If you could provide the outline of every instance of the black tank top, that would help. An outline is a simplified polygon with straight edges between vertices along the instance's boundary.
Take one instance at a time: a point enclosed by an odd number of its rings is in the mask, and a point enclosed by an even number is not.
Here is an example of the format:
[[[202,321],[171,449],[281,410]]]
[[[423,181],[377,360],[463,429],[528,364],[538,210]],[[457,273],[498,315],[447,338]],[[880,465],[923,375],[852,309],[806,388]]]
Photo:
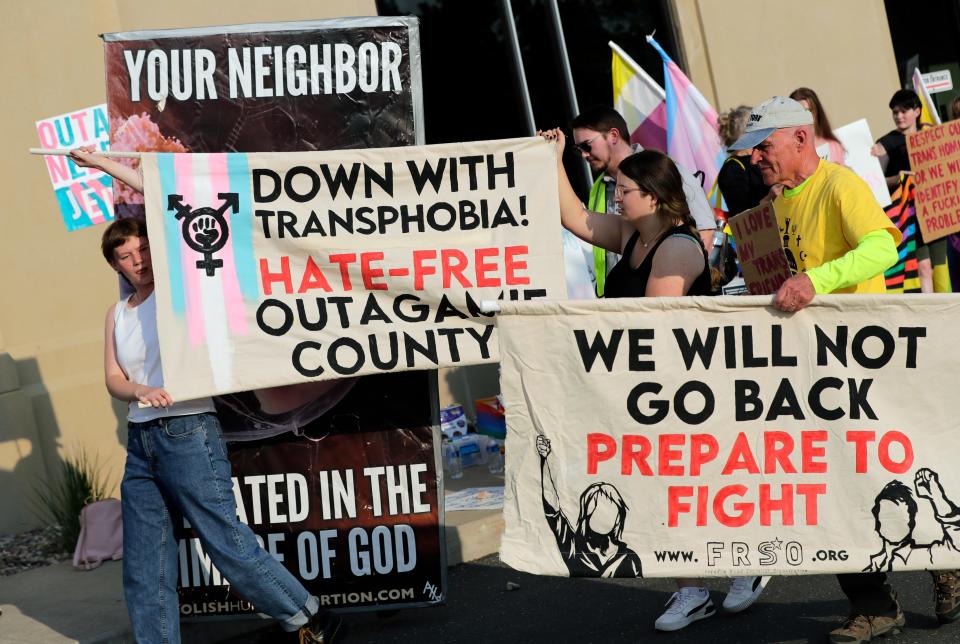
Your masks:
[[[629,260],[639,237],[639,232],[634,232],[626,244],[622,257],[606,278],[605,293],[604,298],[635,297],[644,297],[653,262],[654,257],[661,244],[667,239],[675,235],[685,236],[696,242],[701,248],[704,260],[704,266],[703,270],[694,281],[686,295],[711,295],[711,280],[706,253],[703,249],[699,239],[695,238],[686,226],[677,226],[669,231],[660,238],[638,267],[632,269],[629,264]]]

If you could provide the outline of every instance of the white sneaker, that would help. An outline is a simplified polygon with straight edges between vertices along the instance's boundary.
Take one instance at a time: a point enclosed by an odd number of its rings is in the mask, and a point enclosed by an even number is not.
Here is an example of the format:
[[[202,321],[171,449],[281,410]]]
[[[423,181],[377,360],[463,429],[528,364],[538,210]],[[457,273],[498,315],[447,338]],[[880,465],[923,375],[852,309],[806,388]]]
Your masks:
[[[724,600],[722,605],[725,611],[732,613],[740,612],[746,609],[754,603],[760,595],[770,579],[770,576],[748,576],[744,577],[735,577],[732,582],[730,589]]]
[[[715,608],[706,589],[701,587],[685,587],[672,594],[666,605],[668,609],[655,621],[655,629],[662,631],[674,631],[682,629],[695,621],[709,617],[715,614]]]

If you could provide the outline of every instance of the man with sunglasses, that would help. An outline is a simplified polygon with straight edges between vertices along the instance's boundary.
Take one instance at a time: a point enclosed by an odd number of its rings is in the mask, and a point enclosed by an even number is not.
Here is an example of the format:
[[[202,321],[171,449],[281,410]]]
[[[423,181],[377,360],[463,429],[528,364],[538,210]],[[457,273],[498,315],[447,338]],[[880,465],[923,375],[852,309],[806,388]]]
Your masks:
[[[607,106],[597,105],[582,112],[572,121],[573,139],[576,148],[589,164],[596,178],[591,189],[587,207],[594,212],[617,213],[614,193],[620,163],[627,157],[643,149],[639,144],[631,145],[625,119],[615,110]],[[715,218],[699,179],[689,171],[678,165],[687,202],[705,245],[711,244],[716,225]],[[598,248],[592,248],[587,264],[592,270],[597,297],[603,297],[606,275],[619,259],[617,255]]]

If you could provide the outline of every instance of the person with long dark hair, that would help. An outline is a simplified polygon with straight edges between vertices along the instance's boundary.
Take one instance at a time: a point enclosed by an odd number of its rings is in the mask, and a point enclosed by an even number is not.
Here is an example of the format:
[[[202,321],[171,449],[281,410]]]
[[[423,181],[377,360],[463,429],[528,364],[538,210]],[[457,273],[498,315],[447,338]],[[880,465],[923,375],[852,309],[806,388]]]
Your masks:
[[[687,205],[679,172],[671,159],[659,151],[645,150],[627,157],[620,164],[615,193],[620,215],[588,211],[576,196],[560,160],[567,137],[558,129],[543,132],[544,138],[558,143],[558,171],[562,225],[579,238],[593,245],[622,255],[607,278],[605,298],[626,297],[704,295],[710,294],[710,275],[706,261],[706,253]]]
[[[615,194],[621,214],[614,215],[589,211],[578,199],[568,179],[561,160],[566,138],[560,128],[542,132],[543,137],[557,144],[558,174],[561,220],[564,227],[587,243],[621,254],[621,258],[607,277],[605,298],[707,295],[711,294],[711,280],[706,253],[685,199],[682,179],[672,159],[659,151],[645,150],[627,157],[620,162]],[[698,579],[676,579],[678,589],[668,601],[666,610],[655,623],[657,630],[679,630],[693,622],[711,616],[716,612],[707,590]],[[730,613],[744,610],[758,598],[770,577],[739,577],[734,580],[724,605]]]
[[[827,145],[827,153],[826,160],[845,166],[846,151],[834,133],[824,107],[815,91],[806,87],[801,87],[794,90],[789,96],[812,113],[814,121],[815,147],[818,151]]]

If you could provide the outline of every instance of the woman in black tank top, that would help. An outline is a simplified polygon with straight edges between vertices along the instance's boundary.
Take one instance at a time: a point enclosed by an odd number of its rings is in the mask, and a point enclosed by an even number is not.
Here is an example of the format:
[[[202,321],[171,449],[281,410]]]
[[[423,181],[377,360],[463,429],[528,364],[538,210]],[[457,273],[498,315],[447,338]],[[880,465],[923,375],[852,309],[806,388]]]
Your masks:
[[[630,156],[619,163],[615,199],[620,209],[619,215],[592,212],[584,208],[571,187],[561,160],[566,137],[558,128],[542,133],[547,140],[556,140],[559,148],[558,163],[561,219],[564,227],[588,243],[623,255],[606,279],[605,297],[624,297],[709,295],[711,287],[707,256],[688,208],[681,177],[674,162],[666,154],[653,150],[645,150]]]
[[[547,140],[557,140],[561,219],[564,227],[588,243],[623,255],[606,279],[605,297],[632,297],[709,295],[711,283],[706,253],[688,208],[680,175],[674,162],[663,153],[652,150],[641,151],[621,161],[617,170],[616,201],[620,208],[620,215],[601,214],[587,210],[578,199],[569,183],[561,159],[565,138],[559,128],[542,133]],[[712,615],[715,611],[702,582],[696,579],[675,579],[678,589],[668,604],[668,610],[654,623],[658,630],[677,630],[693,620]],[[751,603],[759,592],[754,590]],[[748,582],[754,578],[740,578]]]

